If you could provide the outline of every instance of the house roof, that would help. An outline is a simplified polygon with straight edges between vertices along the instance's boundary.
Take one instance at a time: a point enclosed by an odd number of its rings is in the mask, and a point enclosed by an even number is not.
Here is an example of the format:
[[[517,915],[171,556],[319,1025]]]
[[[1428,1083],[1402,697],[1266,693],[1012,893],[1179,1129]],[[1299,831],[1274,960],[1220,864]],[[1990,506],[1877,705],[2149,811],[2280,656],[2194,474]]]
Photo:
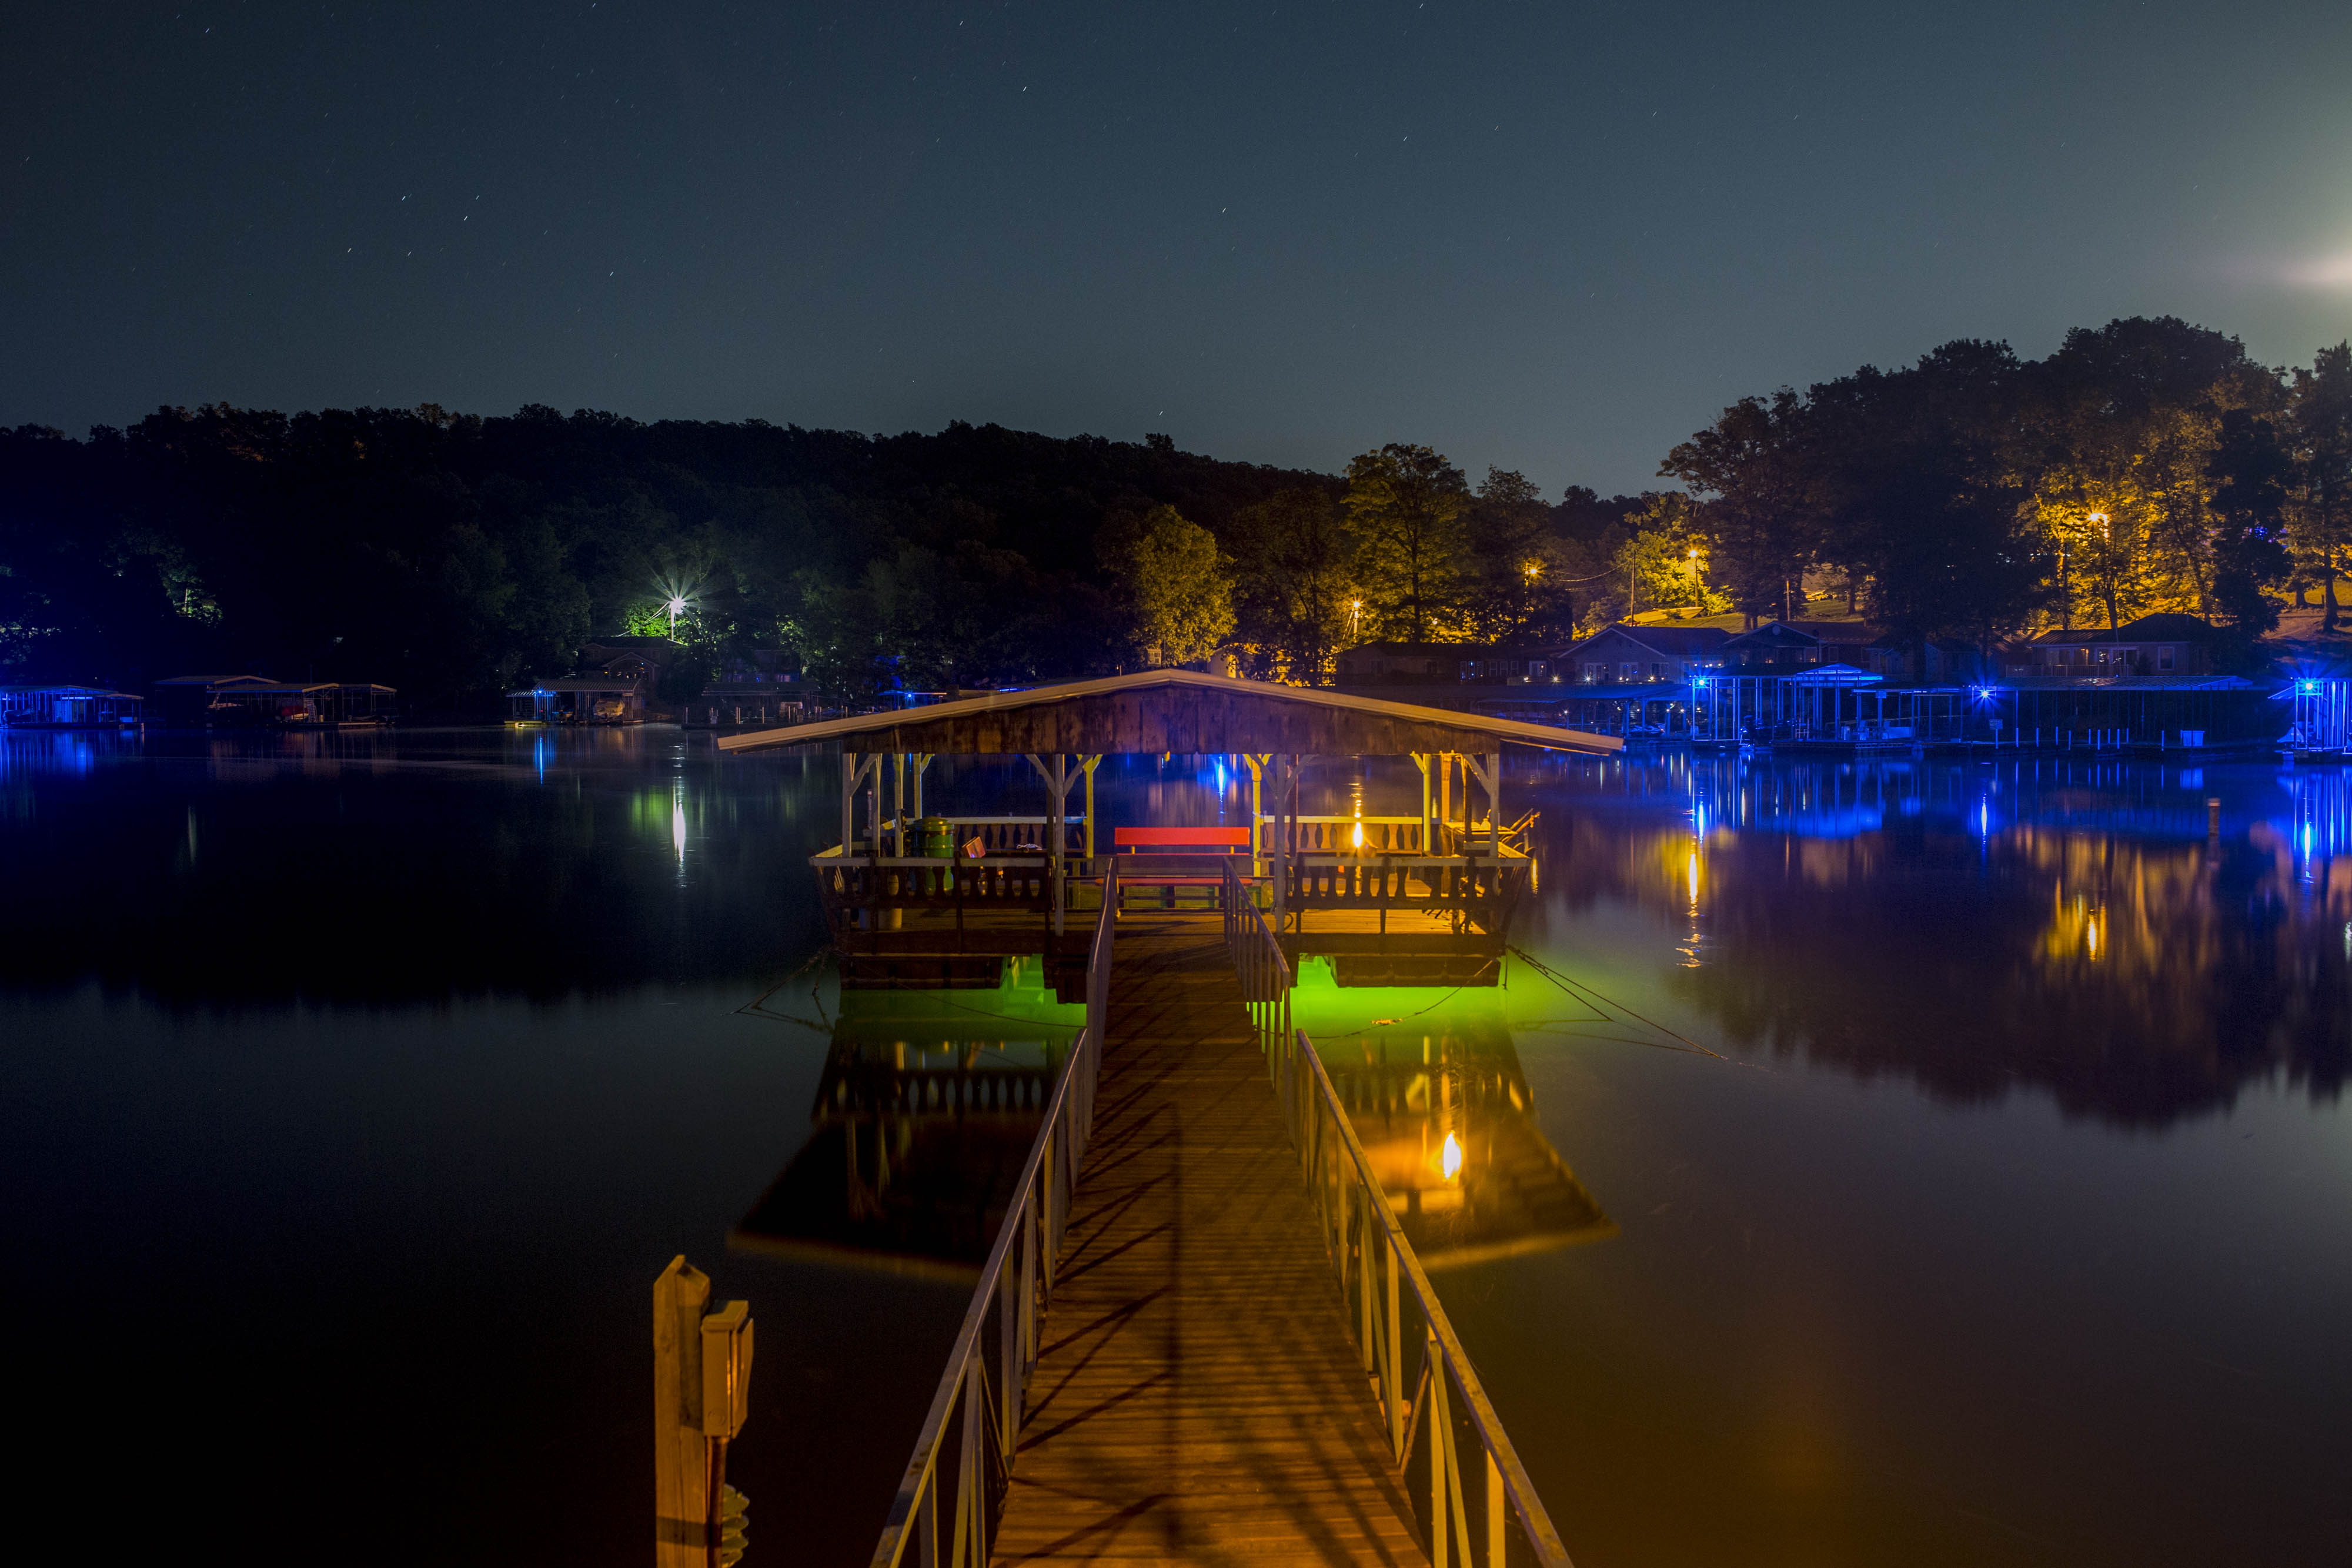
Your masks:
[[[1426,657],[1441,659],[1482,659],[1516,656],[1543,656],[1543,650],[1533,645],[1495,644],[1470,643],[1403,642],[1385,641],[1367,643],[1339,651],[1338,657],[1344,658],[1364,654],[1392,657]]]
[[[73,683],[32,683],[0,685],[0,692],[11,694],[42,694],[81,696],[100,696],[143,701],[138,695],[116,691],[110,687]]]
[[[1863,622],[1787,620],[1775,619],[1729,639],[1728,646],[1810,646],[1826,643],[1843,645],[1874,645],[1885,639],[1882,629]]]
[[[736,752],[832,741],[851,751],[925,751],[955,755],[1162,753],[1210,754],[1401,755],[1428,751],[1485,751],[1507,742],[1553,750],[1610,754],[1622,747],[1614,737],[1402,702],[1161,668],[1112,677],[984,695],[921,707],[781,727],[719,738],[719,749]]]
[[[1560,650],[1564,658],[1613,633],[1664,656],[1685,656],[1712,653],[1722,647],[1732,635],[1723,628],[1687,626],[1645,625],[1617,622]]]
[[[2142,616],[2116,629],[2083,628],[2047,631],[2029,640],[2035,644],[2080,644],[2137,641],[2206,642],[2212,636],[2212,628],[2199,617],[2175,612]]]

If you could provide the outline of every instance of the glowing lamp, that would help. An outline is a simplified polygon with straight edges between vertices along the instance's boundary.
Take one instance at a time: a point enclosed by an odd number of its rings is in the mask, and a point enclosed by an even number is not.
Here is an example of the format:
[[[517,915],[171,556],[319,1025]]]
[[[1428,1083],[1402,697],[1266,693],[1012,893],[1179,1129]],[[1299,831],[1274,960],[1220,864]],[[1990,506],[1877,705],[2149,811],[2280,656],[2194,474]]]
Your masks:
[[[1458,1176],[1463,1162],[1463,1151],[1454,1133],[1448,1132],[1444,1142],[1441,1157],[1443,1173],[1445,1179],[1451,1181]]]

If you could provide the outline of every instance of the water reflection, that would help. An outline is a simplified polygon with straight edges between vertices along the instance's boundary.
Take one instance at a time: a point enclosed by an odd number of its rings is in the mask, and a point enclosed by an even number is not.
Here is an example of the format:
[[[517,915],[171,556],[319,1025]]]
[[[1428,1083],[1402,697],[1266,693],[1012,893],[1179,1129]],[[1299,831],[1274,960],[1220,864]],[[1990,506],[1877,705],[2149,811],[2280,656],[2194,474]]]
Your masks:
[[[566,734],[484,731],[150,736],[36,732],[0,736],[0,982],[59,990],[93,977],[187,1006],[440,1001],[468,995],[614,994],[648,980],[733,979],[807,952],[822,937],[803,862],[826,827],[835,780],[821,758],[765,758],[755,769],[713,758],[705,737],[649,729]]]
[[[845,991],[811,1112],[811,1133],[730,1237],[730,1245],[777,1255],[950,1279],[975,1280],[1008,1206],[1062,1063],[1083,1019],[1083,1007],[1058,1005],[1038,960],[1013,960],[997,991]]]
[[[1730,1040],[1843,1067],[1860,1077],[1902,1072],[1950,1100],[1988,1100],[2028,1085],[2052,1093],[2068,1112],[2129,1124],[2159,1124],[2230,1104],[2242,1085],[2278,1073],[2322,1099],[2340,1092],[2352,1050],[2352,781],[2342,769],[2283,771],[2263,765],[2183,770],[2152,763],[1832,762],[1678,757],[1562,770],[1542,827],[1550,867],[1543,908],[1561,916],[1607,899],[1639,906],[1689,932],[1674,989],[1718,1020]]]
[[[1540,1132],[1499,988],[1338,988],[1325,959],[1303,962],[1293,1019],[1312,1039],[1373,1170],[1425,1268],[1436,1271],[1559,1248],[1615,1235],[1618,1228]]]

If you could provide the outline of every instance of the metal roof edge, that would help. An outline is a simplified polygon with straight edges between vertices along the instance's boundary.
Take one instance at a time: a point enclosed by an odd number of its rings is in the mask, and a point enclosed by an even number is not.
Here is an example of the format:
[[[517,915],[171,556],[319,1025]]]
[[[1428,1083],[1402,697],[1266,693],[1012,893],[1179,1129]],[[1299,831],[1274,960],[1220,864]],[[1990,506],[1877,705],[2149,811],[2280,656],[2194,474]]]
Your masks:
[[[716,744],[724,752],[746,751],[822,742],[898,727],[1051,704],[1115,692],[1175,686],[1237,694],[1484,732],[1501,739],[1548,749],[1611,755],[1623,747],[1617,737],[1491,717],[1478,714],[1356,696],[1322,688],[1283,685],[1179,670],[1156,670],[1030,688],[1017,692],[999,692],[933,705],[720,737]]]

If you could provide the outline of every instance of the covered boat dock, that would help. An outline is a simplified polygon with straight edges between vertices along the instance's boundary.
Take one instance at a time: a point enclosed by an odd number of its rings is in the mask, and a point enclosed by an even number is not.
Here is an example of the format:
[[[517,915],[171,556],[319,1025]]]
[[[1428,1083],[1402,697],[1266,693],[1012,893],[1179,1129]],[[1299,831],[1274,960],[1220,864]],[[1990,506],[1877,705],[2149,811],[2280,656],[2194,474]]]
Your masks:
[[[985,928],[996,952],[1045,951],[1061,1000],[1084,1003],[1086,1022],[1045,1094],[1039,1133],[992,1234],[966,1314],[870,1560],[877,1568],[1000,1561],[1530,1563],[1569,1568],[1566,1551],[1431,1285],[1419,1247],[1460,1262],[1607,1233],[1610,1222],[1554,1157],[1487,1135],[1477,1113],[1524,1095],[1508,1075],[1432,1071],[1428,1040],[1393,1071],[1349,1075],[1346,1101],[1290,1009],[1307,917],[1356,925],[1363,941],[1495,944],[1531,862],[1513,843],[1500,800],[1504,744],[1608,755],[1612,738],[1378,700],[1162,670],[719,739],[730,753],[816,743],[842,747],[842,841],[813,858],[845,968],[878,951],[968,957],[986,947],[948,947]],[[1250,831],[1194,889],[1208,906],[1123,910],[1121,862],[1067,802],[1105,754],[1237,756],[1254,779]],[[939,754],[1024,758],[1047,798],[1043,819],[917,820],[925,763]],[[1418,815],[1314,820],[1298,811],[1299,778],[1318,758],[1412,756],[1423,781]],[[1455,927],[1434,937],[1377,934],[1391,910],[1416,906]],[[1526,1200],[1474,1209],[1468,1194],[1524,1183]],[[969,1094],[970,1074],[919,1089]],[[1368,1148],[1349,1103],[1381,1135]]]
[[[1070,916],[1097,908],[1115,857],[1092,809],[1095,768],[1107,754],[1229,756],[1250,775],[1252,825],[1241,854],[1202,856],[1183,906],[1214,910],[1234,895],[1267,909],[1286,947],[1353,957],[1349,969],[1401,980],[1418,964],[1457,979],[1490,971],[1512,909],[1533,873],[1522,821],[1514,823],[1503,803],[1502,747],[1610,755],[1623,744],[1612,737],[1339,693],[1160,670],[720,737],[728,753],[823,743],[841,747],[840,841],[810,859],[848,984],[991,984],[1002,957],[1042,952],[1067,986],[1083,956]],[[935,756],[1025,757],[1040,788],[1042,811],[1031,816],[928,816],[923,779]],[[1368,756],[1411,757],[1421,778],[1417,811],[1345,818],[1301,813],[1300,780],[1322,760]]]

